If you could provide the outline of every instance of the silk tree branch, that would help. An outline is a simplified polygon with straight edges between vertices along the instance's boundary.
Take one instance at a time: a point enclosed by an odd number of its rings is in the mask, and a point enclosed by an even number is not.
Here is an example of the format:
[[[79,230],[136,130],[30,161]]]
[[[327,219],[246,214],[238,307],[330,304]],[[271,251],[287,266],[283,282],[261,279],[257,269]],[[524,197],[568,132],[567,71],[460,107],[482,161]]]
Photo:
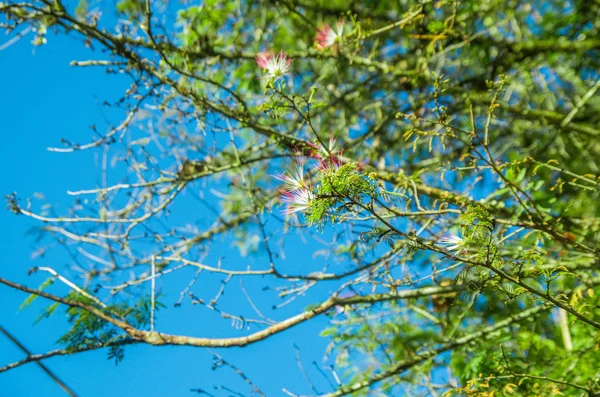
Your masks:
[[[145,73],[177,91],[182,97],[187,98],[196,105],[204,106],[224,116],[240,122],[244,126],[252,129],[259,134],[275,138],[289,146],[305,147],[306,142],[293,136],[282,133],[272,128],[262,125],[245,113],[239,113],[227,107],[213,102],[165,75],[141,57],[132,48],[140,48],[163,52],[165,43],[153,43],[145,40],[133,39],[125,36],[118,37],[99,30],[94,26],[79,20],[65,11],[63,7],[60,12],[50,7],[46,9],[24,4],[0,7],[0,11],[13,7],[20,6],[28,8],[35,12],[29,19],[42,15],[47,15],[56,18],[58,24],[66,29],[73,29],[86,37],[96,40],[116,55],[127,59]],[[440,189],[419,185],[419,190],[426,194],[451,203],[461,205],[467,204],[470,199],[464,196]],[[545,40],[540,42],[514,43],[503,43],[515,47],[517,51],[541,51],[549,46]],[[564,47],[552,48],[559,51],[576,46],[579,50],[597,48],[599,41],[595,40],[590,40],[585,42],[575,43],[570,42]],[[574,243],[557,231],[548,229],[542,225],[527,225],[548,233],[566,244],[574,245]],[[212,54],[227,58],[238,57],[245,59],[252,59],[255,54],[246,53],[230,55],[218,53]],[[398,178],[394,174],[383,175],[379,174],[382,179],[396,182]],[[506,212],[501,209],[491,208],[493,213]],[[176,51],[177,47],[169,47],[169,50]],[[300,54],[291,54],[296,58],[301,57]],[[352,64],[361,64],[354,60]]]
[[[29,363],[41,361],[50,358],[58,356],[70,355],[104,348],[114,346],[119,346],[140,343],[140,342],[130,339],[126,339],[110,343],[99,344],[76,349],[58,349],[40,354],[32,354],[29,352],[25,352],[29,355],[21,360],[8,364],[3,367],[0,367],[0,373],[5,372]]]
[[[361,295],[344,298],[340,298],[335,294],[321,303],[297,315],[293,316],[247,336],[227,338],[207,338],[167,334],[142,330],[136,328],[127,322],[113,317],[107,313],[95,307],[40,291],[0,278],[0,283],[19,290],[37,295],[71,307],[78,307],[123,330],[134,340],[152,345],[174,345],[204,347],[242,347],[263,340],[327,312],[336,306],[363,304],[374,304],[380,302],[419,298],[439,294],[450,293],[463,290],[467,287],[463,285],[456,285],[445,287],[426,287],[409,290],[403,290],[392,293],[383,294]]]
[[[450,259],[466,263],[475,266],[480,266],[488,269],[503,279],[519,286],[523,288],[532,294],[568,312],[587,324],[592,326],[597,329],[600,329],[600,323],[583,315],[570,306],[551,296],[549,292],[545,293],[533,287],[522,281],[517,277],[513,277],[502,270],[487,263],[475,261],[459,257],[451,253],[432,244],[427,243],[417,237],[409,235],[394,226],[380,215],[372,208],[350,197],[339,195],[350,200],[353,204],[374,215],[378,220],[384,224],[391,230],[402,237],[414,242],[424,249],[433,251],[444,255]]]
[[[319,396],[320,397],[341,397],[358,391],[371,386],[390,377],[397,375],[425,361],[435,357],[443,353],[467,344],[478,339],[483,338],[510,325],[530,318],[543,311],[549,310],[551,307],[541,305],[526,310],[518,314],[509,317],[479,331],[471,333],[465,336],[449,342],[436,349],[434,349],[421,353],[410,359],[402,361],[383,372],[372,376],[367,380],[356,382],[350,385],[341,387],[337,390],[333,392]]]
[[[73,397],[77,397],[77,394],[47,367],[47,366],[40,362],[37,362],[37,365],[52,379],[68,394]],[[31,357],[30,351],[15,337],[4,328],[5,327],[0,326],[0,332],[2,333],[10,340],[21,350],[28,355],[28,358]],[[0,368],[0,372],[2,372],[4,368]]]

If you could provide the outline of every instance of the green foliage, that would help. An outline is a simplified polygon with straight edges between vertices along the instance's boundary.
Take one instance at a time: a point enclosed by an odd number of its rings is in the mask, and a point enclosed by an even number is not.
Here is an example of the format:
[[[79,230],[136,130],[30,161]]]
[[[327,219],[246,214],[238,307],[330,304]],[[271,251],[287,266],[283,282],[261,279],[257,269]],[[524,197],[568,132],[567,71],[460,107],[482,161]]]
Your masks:
[[[64,141],[61,150],[86,151],[111,161],[103,168],[108,185],[71,193],[78,198],[66,216],[54,215],[60,206],[21,204],[15,194],[7,196],[9,211],[44,222],[34,233],[44,247],[66,247],[73,263],[68,275],[105,287],[125,282],[117,289],[99,288],[98,295],[108,307],[72,292],[69,297],[143,329],[149,327],[149,298],[138,299],[138,289],[150,282],[144,266],[155,259],[158,272],[183,272],[194,264],[201,269],[184,290],[171,293],[215,311],[250,334],[276,316],[261,313],[255,322],[248,321],[259,309],[219,298],[237,284],[249,301],[251,292],[261,290],[274,306],[309,312],[330,293],[355,293],[373,301],[329,311],[327,363],[340,368],[332,393],[362,395],[575,396],[600,394],[598,371],[600,272],[598,242],[600,228],[600,4],[597,0],[379,1],[314,0],[256,1],[211,0],[178,4],[123,0],[112,6],[83,0],[66,8],[61,2],[1,3],[2,30],[14,36],[30,27],[34,45],[45,45],[48,32],[74,36],[99,55],[73,64],[104,68],[108,80],[115,75],[132,79],[122,98],[105,105],[124,110],[122,124],[108,132],[93,128],[92,143]],[[122,342],[130,341],[124,331],[78,307],[67,310],[68,331],[59,342],[71,350],[104,344],[115,361],[123,359]],[[270,70],[256,62],[257,53],[285,54],[285,64]],[[212,257],[220,241],[233,248],[225,261]],[[279,183],[296,163],[298,180]],[[55,304],[45,309],[40,319],[60,312]],[[303,264],[289,261],[288,248]],[[181,340],[197,330],[183,330]],[[499,323],[502,329],[483,333]]]
[[[365,232],[360,233],[359,237],[361,241],[363,241],[368,244],[374,241],[379,242],[385,242],[391,249],[394,245],[394,240],[395,234],[390,229],[386,229],[378,227],[373,227],[372,229]]]
[[[30,294],[28,298],[20,305],[19,310],[21,310],[30,306],[31,304],[39,295],[35,294]],[[44,281],[37,289],[41,291],[54,283],[54,277],[50,277]]]
[[[136,19],[141,19],[145,14],[145,2],[142,0],[122,0],[117,3],[116,8],[118,12],[126,15],[131,18]]]
[[[75,16],[80,20],[85,21],[87,18],[88,13],[89,9],[89,1],[87,0],[79,0],[78,4],[75,10]]]
[[[84,309],[77,307],[69,307],[67,310],[67,318],[71,326],[70,330],[58,340],[58,343],[73,351],[78,349],[100,345],[108,344],[116,340],[117,337],[122,333],[118,328]],[[72,292],[67,299],[79,302],[92,307],[98,306],[94,301],[78,293]]]
[[[324,167],[319,173],[319,184],[316,189],[316,198],[311,202],[309,215],[307,217],[308,222],[321,227],[328,221],[334,223],[339,220],[341,215],[355,207],[359,207],[375,195],[376,185],[374,180],[361,172],[356,164],[345,164],[339,167],[331,166]]]
[[[461,224],[461,229],[463,237],[469,242],[487,244],[489,237],[493,231],[494,225],[494,221],[490,216],[488,211],[484,207],[476,205],[470,205],[464,213],[460,216],[459,220]]]
[[[72,325],[68,332],[56,342],[72,352],[91,347],[102,346],[108,346],[108,357],[118,363],[124,359],[124,347],[122,343],[130,338],[121,329],[109,322],[80,307],[72,306],[66,310],[68,324]],[[143,329],[150,324],[151,303],[150,298],[146,296],[141,298],[133,305],[125,303],[103,307],[90,298],[76,292],[72,292],[68,295],[67,300],[84,304],[102,311],[108,315],[126,321],[135,327]],[[45,309],[39,320],[51,316],[58,307],[58,302]],[[161,302],[155,301],[155,310],[166,307]]]

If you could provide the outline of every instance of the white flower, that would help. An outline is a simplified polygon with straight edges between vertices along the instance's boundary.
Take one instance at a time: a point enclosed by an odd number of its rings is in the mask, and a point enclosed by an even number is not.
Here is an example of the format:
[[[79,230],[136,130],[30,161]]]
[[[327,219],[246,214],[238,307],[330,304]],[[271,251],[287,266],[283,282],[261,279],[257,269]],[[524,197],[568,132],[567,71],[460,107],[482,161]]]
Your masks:
[[[292,59],[281,51],[276,55],[272,52],[264,52],[257,54],[256,58],[256,62],[258,66],[266,72],[266,78],[279,78],[285,75],[288,75],[290,70],[291,66]]]
[[[282,201],[288,204],[288,207],[282,212],[287,215],[300,211],[306,211],[310,206],[311,201],[314,199],[314,195],[309,189],[305,188],[301,188],[296,190],[288,192],[283,192],[281,196]]]
[[[459,253],[465,250],[464,249],[465,243],[463,239],[453,234],[449,234],[444,236],[439,239],[438,243],[444,247],[444,249],[453,253]]]
[[[300,189],[308,187],[307,183],[304,179],[304,164],[302,160],[298,160],[291,172],[287,171],[281,174],[272,175],[273,177],[283,182],[285,186],[284,190],[289,192]]]

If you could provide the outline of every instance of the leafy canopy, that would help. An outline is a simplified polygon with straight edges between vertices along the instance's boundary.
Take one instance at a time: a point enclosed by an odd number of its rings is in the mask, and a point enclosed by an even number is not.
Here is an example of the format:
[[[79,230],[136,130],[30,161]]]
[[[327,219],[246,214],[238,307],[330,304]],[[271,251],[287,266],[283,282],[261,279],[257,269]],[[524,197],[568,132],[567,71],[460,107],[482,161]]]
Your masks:
[[[505,1],[404,0],[392,1],[305,0],[253,1],[206,0],[196,4],[125,0],[115,4],[82,0],[76,6],[57,0],[2,1],[2,28],[15,38],[23,28],[32,28],[32,44],[52,46],[53,35],[71,35],[93,50],[96,58],[73,61],[72,67],[95,67],[130,79],[130,86],[118,101],[106,104],[121,112],[121,122],[85,136],[65,137],[57,152],[87,151],[108,157],[109,184],[70,193],[76,197],[70,212],[56,216],[51,203],[24,204],[16,194],[8,196],[9,210],[41,221],[39,232],[69,248],[73,269],[55,269],[72,292],[54,301],[46,316],[66,305],[69,330],[59,341],[71,354],[97,346],[110,346],[110,356],[123,360],[124,342],[209,347],[245,346],[321,315],[329,316],[329,326],[320,334],[330,342],[323,366],[333,365],[325,396],[359,395],[590,396],[600,393],[598,341],[599,334],[600,130],[600,4],[597,0]],[[230,338],[203,338],[193,326],[181,334],[170,334],[169,325],[155,320],[157,282],[169,312],[191,303],[200,314],[213,310],[235,325]],[[239,278],[249,287],[237,301],[223,298]],[[279,309],[265,312],[243,308],[250,296]],[[240,255],[222,260],[210,252],[222,245],[235,247]],[[71,285],[76,268],[85,275],[85,285]],[[184,289],[167,279],[175,273],[188,281]],[[301,247],[301,261],[285,256],[294,247]],[[322,301],[321,286],[333,294]],[[261,386],[247,382],[253,393]]]

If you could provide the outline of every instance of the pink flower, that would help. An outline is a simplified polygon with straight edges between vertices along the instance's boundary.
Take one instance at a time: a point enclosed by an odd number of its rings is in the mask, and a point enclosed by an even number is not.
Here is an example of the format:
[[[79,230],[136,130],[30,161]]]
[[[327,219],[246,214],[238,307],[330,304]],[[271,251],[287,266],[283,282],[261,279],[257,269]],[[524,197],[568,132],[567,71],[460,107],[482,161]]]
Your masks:
[[[313,148],[311,156],[317,160],[319,164],[319,169],[324,170],[328,170],[332,168],[332,167],[336,170],[340,168],[343,164],[341,157],[343,152],[337,145],[335,138],[331,136],[328,143],[328,147],[324,147],[320,145],[314,144],[311,145]]]
[[[264,52],[257,54],[256,58],[256,62],[258,66],[266,72],[266,77],[270,79],[271,77],[276,79],[288,74],[291,67],[292,59],[281,51],[276,56],[273,52],[269,51],[270,52]]]
[[[290,192],[296,190],[304,188],[308,188],[308,184],[304,179],[304,162],[299,158],[294,167],[292,171],[285,171],[284,173],[273,175],[273,177],[283,182],[285,186],[285,190]]]
[[[318,49],[324,49],[333,45],[342,38],[343,34],[344,22],[339,20],[336,24],[336,30],[332,29],[330,25],[325,24],[319,29],[317,31],[315,38],[315,44]]]
[[[282,201],[288,204],[288,207],[282,212],[287,215],[300,211],[306,211],[310,206],[311,202],[314,198],[314,194],[310,190],[306,188],[301,188],[296,190],[282,193],[281,198]]]

